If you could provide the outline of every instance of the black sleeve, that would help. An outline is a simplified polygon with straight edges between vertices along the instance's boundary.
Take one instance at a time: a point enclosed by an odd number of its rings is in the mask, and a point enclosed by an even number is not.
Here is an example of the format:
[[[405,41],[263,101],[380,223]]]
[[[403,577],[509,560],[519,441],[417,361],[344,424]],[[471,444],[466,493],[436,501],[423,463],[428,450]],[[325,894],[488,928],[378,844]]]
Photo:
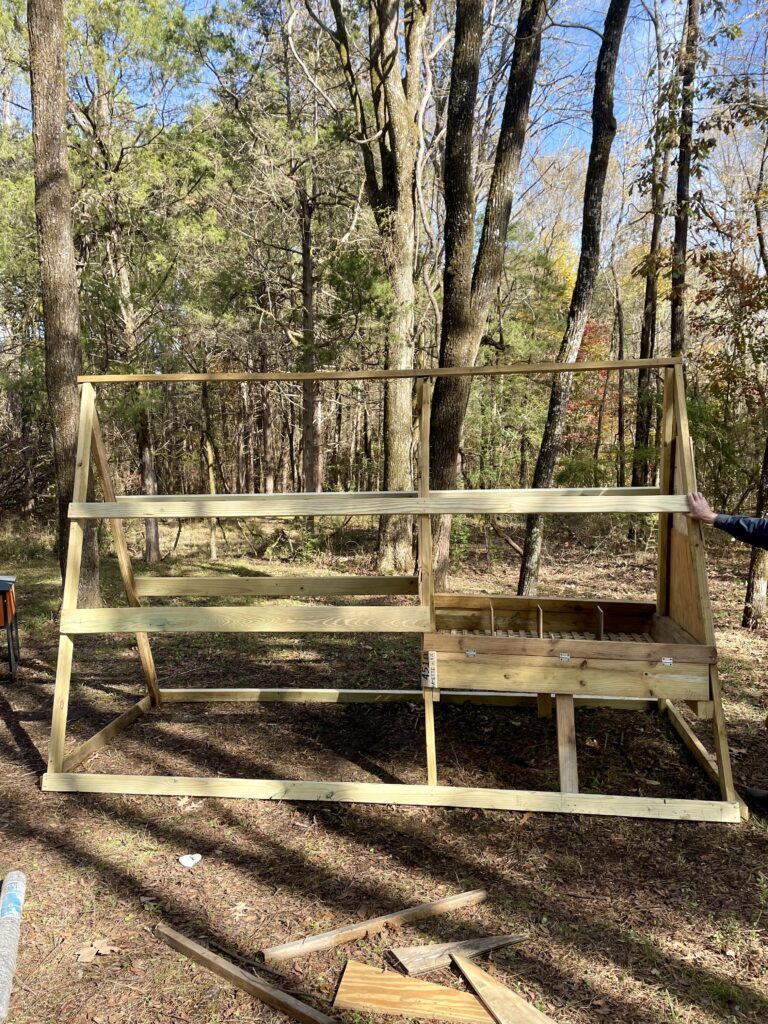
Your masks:
[[[756,518],[722,515],[717,515],[713,525],[729,534],[738,540],[753,546],[768,550],[768,518]]]

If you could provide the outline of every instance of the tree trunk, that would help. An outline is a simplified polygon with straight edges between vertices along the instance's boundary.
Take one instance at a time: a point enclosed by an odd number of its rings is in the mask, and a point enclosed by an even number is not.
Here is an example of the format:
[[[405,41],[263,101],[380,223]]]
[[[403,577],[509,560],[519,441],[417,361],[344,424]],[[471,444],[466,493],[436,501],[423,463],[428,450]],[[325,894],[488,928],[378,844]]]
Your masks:
[[[763,212],[768,196],[766,192],[766,165],[768,161],[768,134],[766,134],[763,144],[757,182],[757,186],[754,191],[753,203],[759,252],[765,274],[768,275],[768,245],[763,217]]]
[[[260,387],[261,410],[261,453],[262,481],[264,493],[274,493],[276,471],[273,432],[273,403],[276,399],[277,392],[270,388],[269,383],[265,383]],[[260,371],[265,374],[268,370],[268,353],[266,343],[262,343],[260,355]],[[282,490],[288,489],[283,485]]]
[[[410,209],[397,214],[393,229],[393,236],[388,255],[388,276],[393,288],[396,307],[387,349],[386,366],[391,369],[407,368],[413,365],[413,332],[415,293],[413,277],[413,261],[415,249],[414,214],[411,197],[405,204]],[[384,433],[384,491],[409,491],[412,485],[411,440],[413,384],[410,379],[396,379],[385,382]],[[383,516],[380,521],[379,550],[379,568],[385,572],[409,574],[413,571],[412,530],[410,516]]]
[[[387,368],[408,368],[413,365],[416,252],[416,172],[419,144],[417,125],[422,99],[424,36],[432,13],[432,0],[402,6],[395,0],[368,0],[368,51],[362,65],[369,79],[370,102],[366,102],[355,60],[359,39],[352,45],[342,0],[329,0],[333,16],[333,29],[328,28],[348,92],[359,135],[355,145],[363,160],[366,192],[383,245],[386,269],[396,305],[387,350]],[[406,379],[386,383],[384,435],[385,462],[384,487],[390,490],[410,490],[412,483],[411,448],[412,383]],[[379,563],[382,570],[411,573],[413,565],[412,532],[408,516],[380,518]]]
[[[211,413],[209,388],[207,382],[202,382],[203,430],[203,444],[207,481],[208,492],[211,496],[216,494],[215,460],[215,452],[213,440],[213,426]],[[216,518],[211,518],[209,524],[210,560],[215,562],[218,556],[217,551],[217,532],[218,523]]]
[[[682,74],[677,187],[676,191],[675,224],[671,276],[671,351],[673,355],[681,355],[686,349],[685,299],[687,250],[690,208],[690,180],[692,153],[696,66],[698,54],[701,0],[688,0],[685,33],[681,58]]]
[[[656,121],[654,128],[654,146],[651,171],[651,200],[652,222],[649,249],[643,269],[645,284],[639,355],[641,359],[653,358],[656,347],[658,300],[658,287],[664,208],[670,164],[670,148],[664,124],[663,107],[664,103],[663,68],[664,41],[657,0],[655,1],[653,19],[656,42],[656,72],[657,76]],[[633,487],[647,486],[650,478],[650,462],[649,455],[652,419],[655,394],[652,386],[650,369],[642,368],[638,371],[635,422],[635,436],[631,483]]]
[[[154,495],[158,493],[156,469],[149,410],[146,401],[146,394],[137,390],[138,404],[136,412],[137,418],[135,429],[140,459],[140,470],[142,493],[148,495]],[[157,519],[145,519],[145,560],[147,564],[158,564],[161,560],[159,533],[159,524]]]
[[[768,618],[768,551],[755,547],[752,548],[742,620],[742,627],[755,630],[763,626]],[[764,452],[758,491],[757,505],[755,515],[764,518],[768,513],[768,439],[767,437]]]
[[[602,446],[603,427],[609,387],[610,385],[610,373],[606,372],[598,413],[596,425],[596,434],[595,443],[593,451],[593,486],[596,487],[600,486],[599,462]]]
[[[479,246],[474,259],[476,234],[476,202],[474,188],[473,147],[483,28],[483,0],[457,0],[454,49],[447,120],[444,183],[445,211],[445,249],[444,290],[439,366],[471,366],[475,362],[491,304],[501,276],[513,196],[527,130],[530,101],[541,53],[541,34],[546,8],[545,0],[522,0],[497,147]],[[431,487],[447,490],[454,485],[471,382],[469,377],[438,378],[432,403],[430,451]],[[450,551],[450,516],[435,518],[433,544],[436,587],[446,586]]]
[[[302,185],[299,189],[300,228],[302,260],[302,369],[309,372],[316,369],[315,349],[315,278],[312,233],[312,221],[314,210],[314,193],[311,197]],[[302,381],[302,435],[303,439],[302,460],[303,490],[307,492],[320,492],[322,488],[322,433],[320,387],[317,381]],[[314,517],[307,517],[307,527],[310,532],[314,532]]]
[[[27,7],[35,173],[35,199],[45,339],[45,375],[50,414],[58,498],[58,555],[63,579],[65,571],[69,526],[67,514],[73,488],[79,414],[79,401],[76,380],[82,368],[78,282],[73,240],[71,195],[66,130],[67,99],[66,86],[66,43],[63,10],[61,0],[29,0]],[[98,550],[96,522],[89,523],[85,529],[80,588],[80,603],[94,607],[101,603],[98,573]]]
[[[240,384],[242,416],[242,489],[243,493],[251,494],[255,493],[254,424],[254,393],[251,386],[246,382]],[[248,372],[252,371],[253,365],[249,357],[247,364]]]
[[[601,45],[596,67],[592,114],[593,133],[585,184],[580,258],[565,331],[558,356],[559,363],[574,363],[578,355],[598,275],[603,195],[612,144],[617,129],[613,106],[613,90],[616,65],[630,0],[611,0],[606,16]],[[543,488],[551,486],[560,449],[567,408],[574,375],[566,373],[554,375],[546,423],[533,479],[533,488]],[[526,535],[517,593],[523,595],[535,593],[543,535],[543,515],[528,515],[526,519]]]

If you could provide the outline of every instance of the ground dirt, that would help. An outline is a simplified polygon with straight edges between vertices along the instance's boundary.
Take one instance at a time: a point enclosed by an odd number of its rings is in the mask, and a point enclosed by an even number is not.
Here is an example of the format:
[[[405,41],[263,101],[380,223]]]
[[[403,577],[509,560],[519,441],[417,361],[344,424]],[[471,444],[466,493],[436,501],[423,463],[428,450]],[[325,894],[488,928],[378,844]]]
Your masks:
[[[45,762],[57,648],[57,569],[45,543],[4,539],[0,571],[18,574],[24,660],[15,684],[0,686],[2,801],[0,805],[0,873],[21,866],[29,876],[21,947],[10,1019],[18,1024],[109,1024],[163,1022],[279,1021],[284,1018],[163,946],[152,934],[160,920],[267,976],[257,952],[265,946],[478,886],[489,889],[482,905],[295,961],[270,978],[327,1013],[348,956],[381,966],[387,947],[505,932],[526,932],[527,942],[491,957],[489,970],[559,1022],[768,1022],[768,825],[756,818],[741,826],[568,816],[381,806],[43,794],[38,784]],[[421,708],[403,705],[178,705],[146,717],[86,764],[89,771],[413,782],[425,782]],[[319,686],[409,688],[418,687],[419,657],[417,638],[381,636],[169,636],[152,639],[162,686]],[[557,789],[555,724],[530,710],[438,705],[441,783]],[[576,712],[582,789],[634,795],[716,797],[663,719],[652,713],[584,709]],[[768,701],[768,635],[738,629],[747,553],[716,539],[710,572],[736,784],[768,787],[766,713]],[[542,576],[541,593],[615,597],[652,595],[655,557],[640,546],[576,539],[566,531],[553,542]],[[142,694],[136,652],[129,638],[85,637],[77,645],[68,742],[83,740]],[[256,560],[220,542],[222,561],[207,565],[203,536],[185,535],[161,572],[321,573],[371,570],[361,538],[346,529],[329,554],[317,543],[312,564]],[[513,591],[518,565],[495,537],[489,553],[478,538],[466,544],[464,568],[452,578],[452,589],[497,593]],[[118,577],[105,558],[105,598],[118,604]],[[459,978],[444,969],[429,979],[462,988]],[[203,855],[192,870],[177,862],[187,852]],[[106,952],[89,961],[88,946],[100,939]],[[709,743],[708,726],[697,722],[697,731]],[[347,1023],[367,1018],[346,1012]],[[288,542],[278,552],[291,559]]]

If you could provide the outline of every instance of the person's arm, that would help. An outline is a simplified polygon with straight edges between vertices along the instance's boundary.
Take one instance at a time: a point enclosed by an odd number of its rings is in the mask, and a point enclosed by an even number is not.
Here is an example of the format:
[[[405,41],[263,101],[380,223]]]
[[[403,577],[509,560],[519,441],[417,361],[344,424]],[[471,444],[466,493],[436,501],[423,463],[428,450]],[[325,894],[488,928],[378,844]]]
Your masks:
[[[687,495],[689,507],[688,517],[693,520],[703,522],[722,530],[740,541],[753,546],[768,550],[768,519],[718,514],[713,511],[706,499],[700,492],[692,492]]]

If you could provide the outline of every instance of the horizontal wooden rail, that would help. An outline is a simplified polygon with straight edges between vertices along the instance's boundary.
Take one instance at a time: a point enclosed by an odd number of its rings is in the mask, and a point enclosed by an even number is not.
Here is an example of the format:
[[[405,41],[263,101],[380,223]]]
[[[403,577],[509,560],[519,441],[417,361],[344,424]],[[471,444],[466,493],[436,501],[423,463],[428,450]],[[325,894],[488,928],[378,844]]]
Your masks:
[[[673,663],[696,664],[716,664],[715,646],[604,640],[570,639],[541,639],[479,635],[455,635],[440,632],[425,635],[423,643],[424,649],[449,654],[481,654],[532,657],[571,658],[574,664],[584,659],[600,660],[604,659],[655,664],[663,658],[671,658]]]
[[[424,703],[424,689],[411,690],[332,689],[328,688],[214,688],[191,687],[187,688],[162,688],[160,692],[164,705],[183,703],[291,703],[370,704],[407,702]],[[440,696],[441,702],[461,704],[466,703],[506,706],[536,706],[536,695],[495,691],[459,690],[444,690]],[[655,698],[612,698],[586,696],[575,698],[575,706],[610,708],[617,710],[646,710],[656,707],[658,702]]]
[[[278,780],[254,780],[214,777],[207,778],[56,773],[42,775],[42,791],[105,793],[231,798],[252,798],[283,801],[322,801],[479,808],[518,811],[533,811],[740,823],[740,810],[737,801],[706,800],[567,793],[424,785]]]
[[[544,362],[537,363],[523,362],[510,364],[464,367],[443,367],[384,370],[380,369],[306,372],[266,372],[150,373],[83,375],[78,377],[78,383],[104,384],[121,383],[140,383],[211,382],[330,381],[409,379],[466,376],[495,376],[509,374],[563,373],[646,368],[663,368],[678,365],[682,362],[680,356],[652,359],[630,359],[610,361],[585,361],[574,363]]]
[[[136,578],[136,593],[141,597],[196,597],[273,596],[277,597],[318,596],[354,596],[415,595],[418,591],[418,577],[405,577],[340,575],[333,577],[249,577],[229,576],[175,577],[142,576]]]
[[[674,663],[671,667],[655,662],[628,662],[621,659],[584,659],[565,662],[552,658],[481,654],[470,657],[453,654],[438,654],[437,669],[437,684],[440,689],[478,689],[550,694],[554,693],[599,695],[617,697],[694,700],[710,700],[709,668],[707,664]]]
[[[249,517],[418,515],[423,514],[517,514],[539,513],[562,514],[611,513],[685,513],[689,509],[684,495],[661,495],[656,492],[632,493],[633,489],[557,489],[432,491],[427,497],[420,498],[413,492],[339,492],[242,495],[126,496],[111,502],[72,503],[68,512],[71,519],[138,518],[232,518]]]
[[[430,629],[430,609],[425,606],[397,607],[333,606],[288,606],[260,607],[119,608],[79,609],[61,612],[61,633],[67,635],[96,633],[255,632],[282,633],[324,632],[389,632],[420,633]]]

